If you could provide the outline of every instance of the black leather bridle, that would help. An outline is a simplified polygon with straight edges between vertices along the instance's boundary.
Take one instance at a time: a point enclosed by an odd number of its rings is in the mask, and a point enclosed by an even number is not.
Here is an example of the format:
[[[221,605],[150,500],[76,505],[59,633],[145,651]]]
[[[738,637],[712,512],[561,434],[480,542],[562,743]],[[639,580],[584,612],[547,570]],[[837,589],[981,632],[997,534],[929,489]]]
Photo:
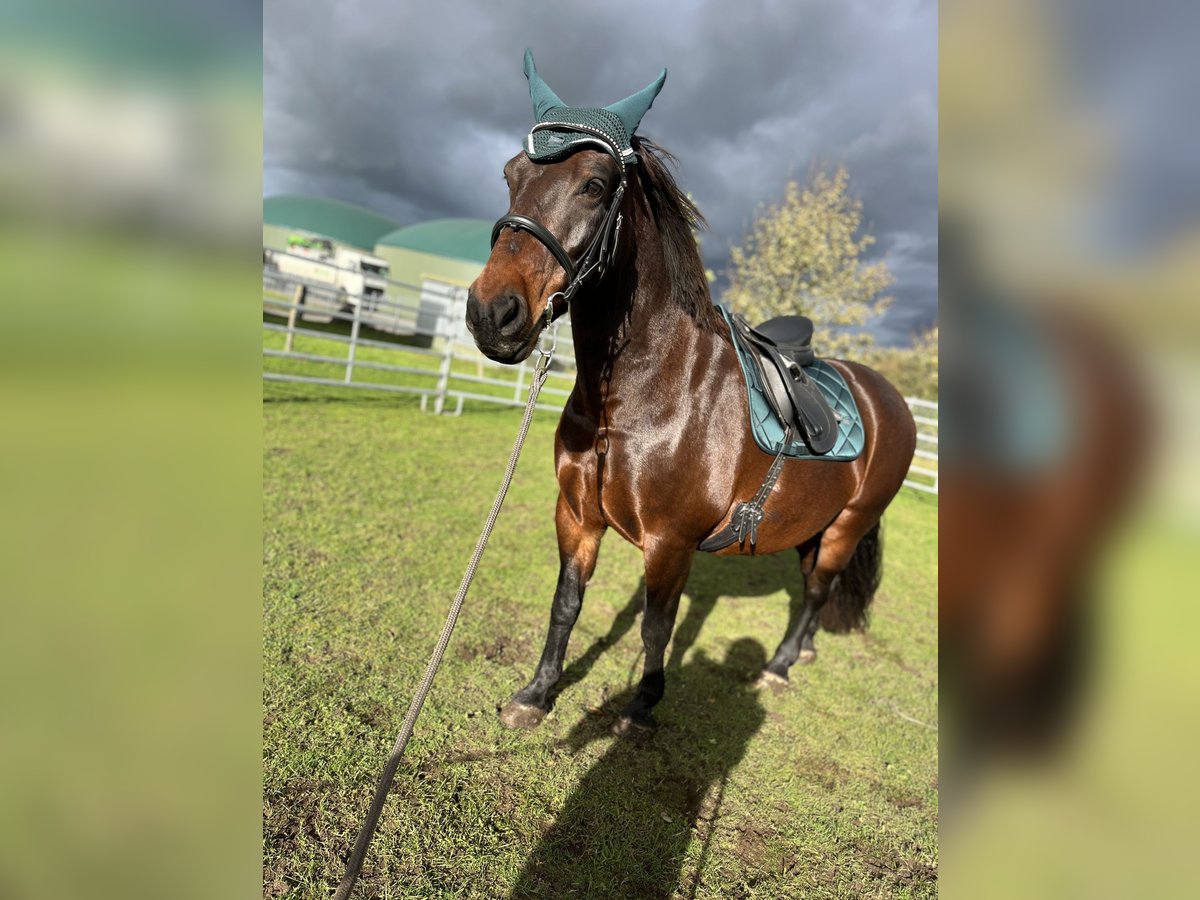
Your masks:
[[[608,270],[616,251],[623,219],[620,209],[623,196],[627,185],[626,162],[619,149],[603,132],[580,125],[572,124],[571,129],[588,133],[599,140],[620,164],[621,180],[610,201],[602,222],[578,261],[572,260],[560,243],[545,227],[535,220],[526,216],[510,213],[497,220],[491,233],[491,247],[495,245],[505,227],[529,233],[547,248],[567,273],[568,283],[564,289],[551,295],[547,302],[545,317],[547,325],[567,311],[570,302],[583,284],[592,276],[602,277]],[[554,127],[555,123],[542,123],[535,126],[530,135],[541,128]]]

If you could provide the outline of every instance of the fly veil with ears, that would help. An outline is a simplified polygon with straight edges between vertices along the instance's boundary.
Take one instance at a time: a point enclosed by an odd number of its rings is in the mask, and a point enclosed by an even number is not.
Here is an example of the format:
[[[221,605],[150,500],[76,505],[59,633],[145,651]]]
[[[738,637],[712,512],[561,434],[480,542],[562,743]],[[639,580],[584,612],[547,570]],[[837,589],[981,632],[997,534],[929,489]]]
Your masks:
[[[632,138],[641,120],[664,85],[668,70],[663,69],[655,80],[637,93],[606,107],[571,107],[562,101],[538,74],[531,50],[525,50],[524,69],[537,122],[527,136],[525,149],[529,160],[540,163],[554,162],[585,145],[613,155],[620,167],[621,180],[611,199],[600,226],[578,260],[573,260],[554,236],[542,225],[531,217],[510,213],[498,219],[493,228],[491,242],[494,246],[504,228],[527,231],[546,247],[567,273],[568,284],[563,290],[552,295],[546,307],[547,323],[562,314],[583,283],[592,276],[603,277],[614,255],[622,224],[621,203],[627,184],[627,167],[639,161],[632,145]]]

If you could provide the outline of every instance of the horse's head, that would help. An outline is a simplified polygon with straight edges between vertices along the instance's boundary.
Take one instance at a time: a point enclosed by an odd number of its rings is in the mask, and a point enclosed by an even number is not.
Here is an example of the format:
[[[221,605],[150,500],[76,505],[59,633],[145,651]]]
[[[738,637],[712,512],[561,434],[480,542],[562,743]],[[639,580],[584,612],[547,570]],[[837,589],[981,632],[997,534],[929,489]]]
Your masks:
[[[510,194],[509,213],[497,223],[490,256],[482,272],[470,287],[466,313],[467,326],[481,352],[498,362],[515,363],[528,357],[555,311],[553,305],[571,286],[575,276],[582,274],[595,256],[613,249],[599,244],[616,241],[615,223],[623,189],[624,168],[611,153],[581,148],[557,162],[533,162],[524,151],[511,159],[503,170]]]
[[[538,75],[530,52],[526,50],[525,69],[537,123],[527,138],[526,149],[508,162],[503,172],[510,191],[509,212],[494,225],[490,258],[469,291],[465,321],[481,352],[498,362],[513,363],[527,359],[545,326],[564,309],[585,281],[601,278],[610,265],[620,235],[627,168],[638,160],[632,146],[634,130],[664,84],[666,71],[647,87],[617,103],[603,108],[569,108]]]

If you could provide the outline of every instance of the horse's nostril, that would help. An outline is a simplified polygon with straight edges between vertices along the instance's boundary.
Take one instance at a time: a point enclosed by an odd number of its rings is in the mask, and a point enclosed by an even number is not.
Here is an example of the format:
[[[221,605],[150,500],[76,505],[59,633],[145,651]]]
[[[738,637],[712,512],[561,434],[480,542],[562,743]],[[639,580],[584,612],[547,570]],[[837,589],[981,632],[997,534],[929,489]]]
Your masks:
[[[521,310],[520,300],[515,295],[506,295],[495,302],[495,319],[498,329],[503,331],[518,320]]]
[[[482,305],[476,296],[473,294],[469,294],[466,306],[466,319],[468,323],[474,326],[478,325],[480,321],[482,313]]]

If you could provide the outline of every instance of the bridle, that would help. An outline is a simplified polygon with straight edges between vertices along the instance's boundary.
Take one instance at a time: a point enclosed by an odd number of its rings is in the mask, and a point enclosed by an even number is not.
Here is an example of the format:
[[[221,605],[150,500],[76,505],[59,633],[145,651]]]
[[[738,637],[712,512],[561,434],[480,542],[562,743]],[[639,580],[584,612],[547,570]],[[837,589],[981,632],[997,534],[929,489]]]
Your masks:
[[[551,295],[546,304],[545,322],[547,326],[568,310],[570,302],[581,287],[593,274],[600,278],[607,272],[616,251],[623,219],[620,209],[627,182],[626,165],[630,160],[624,156],[610,137],[600,130],[577,124],[546,122],[534,126],[529,136],[540,129],[568,127],[572,130],[586,133],[598,139],[605,149],[616,158],[620,166],[621,180],[610,201],[602,222],[578,261],[572,260],[560,243],[543,225],[529,217],[511,213],[502,216],[494,225],[491,236],[491,247],[495,245],[505,227],[530,233],[552,254],[567,274],[568,284],[564,289]]]

